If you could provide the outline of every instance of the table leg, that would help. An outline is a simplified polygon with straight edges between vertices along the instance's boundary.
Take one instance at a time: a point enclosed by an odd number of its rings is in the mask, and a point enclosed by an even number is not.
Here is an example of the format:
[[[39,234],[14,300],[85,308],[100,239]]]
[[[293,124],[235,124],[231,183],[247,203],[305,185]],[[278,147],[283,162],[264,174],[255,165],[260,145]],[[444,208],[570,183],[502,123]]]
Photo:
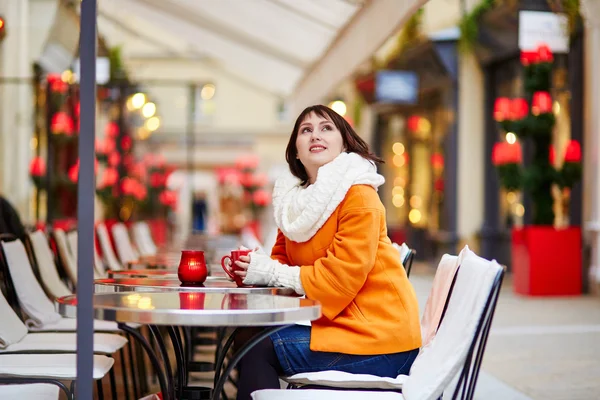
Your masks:
[[[161,366],[158,358],[152,347],[148,342],[137,330],[132,328],[123,323],[118,322],[119,329],[120,329],[128,333],[137,340],[138,344],[139,342],[145,350],[153,366],[158,377],[161,393],[165,396],[165,400],[175,400],[167,385],[165,377],[165,373]]]
[[[218,400],[224,385],[232,371],[242,358],[244,356],[257,344],[264,339],[273,333],[285,328],[290,325],[285,325],[283,326],[279,326],[267,328],[254,336],[250,341],[240,348],[228,364],[224,372],[215,385],[212,398],[214,400]]]
[[[221,372],[222,367],[226,356],[229,350],[233,344],[236,336],[239,331],[239,328],[234,329],[223,346],[220,346],[225,335],[226,328],[223,328],[223,334],[218,336],[218,341],[216,359],[215,366],[214,385],[216,385],[220,378]]]
[[[173,373],[169,359],[169,355],[160,331],[158,326],[153,325],[149,325],[149,328],[158,346],[159,352],[163,360],[163,364],[165,368],[167,383],[170,396],[175,400],[175,388],[174,377]]]

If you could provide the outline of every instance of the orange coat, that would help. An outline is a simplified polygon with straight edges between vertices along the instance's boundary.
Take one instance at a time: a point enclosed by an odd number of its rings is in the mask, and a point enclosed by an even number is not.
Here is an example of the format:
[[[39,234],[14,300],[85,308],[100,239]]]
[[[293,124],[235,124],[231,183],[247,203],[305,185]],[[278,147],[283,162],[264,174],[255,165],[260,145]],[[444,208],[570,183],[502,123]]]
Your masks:
[[[290,241],[279,231],[276,243],[273,248],[271,257],[286,265],[301,266],[300,277],[307,297],[321,303],[323,316],[312,324],[310,350],[362,355],[387,354],[412,350],[421,347],[421,337],[418,304],[414,290],[400,261],[399,253],[392,245],[387,233],[385,210],[374,188],[367,185],[353,185],[327,221],[309,241],[302,243]]]

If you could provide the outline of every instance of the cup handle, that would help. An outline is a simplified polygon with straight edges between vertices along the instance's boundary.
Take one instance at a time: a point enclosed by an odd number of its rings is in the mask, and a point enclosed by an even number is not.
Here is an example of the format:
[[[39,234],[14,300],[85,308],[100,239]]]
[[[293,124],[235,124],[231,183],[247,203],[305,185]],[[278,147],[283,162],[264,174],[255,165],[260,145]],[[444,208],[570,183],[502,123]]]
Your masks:
[[[237,276],[231,271],[228,268],[225,264],[225,260],[228,259],[231,261],[231,257],[229,255],[225,255],[223,258],[222,256],[221,265],[223,269],[229,277],[233,280],[235,280]]]

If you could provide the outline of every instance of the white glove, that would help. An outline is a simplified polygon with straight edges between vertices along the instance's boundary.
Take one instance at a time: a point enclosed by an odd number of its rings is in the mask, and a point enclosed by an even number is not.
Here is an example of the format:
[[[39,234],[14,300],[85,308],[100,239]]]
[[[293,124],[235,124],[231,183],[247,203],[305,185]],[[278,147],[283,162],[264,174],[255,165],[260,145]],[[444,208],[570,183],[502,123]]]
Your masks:
[[[247,270],[247,274],[243,282],[245,285],[262,285],[278,287],[291,288],[299,295],[306,295],[300,278],[300,267],[284,265],[261,252],[252,252],[250,255],[250,262]]]

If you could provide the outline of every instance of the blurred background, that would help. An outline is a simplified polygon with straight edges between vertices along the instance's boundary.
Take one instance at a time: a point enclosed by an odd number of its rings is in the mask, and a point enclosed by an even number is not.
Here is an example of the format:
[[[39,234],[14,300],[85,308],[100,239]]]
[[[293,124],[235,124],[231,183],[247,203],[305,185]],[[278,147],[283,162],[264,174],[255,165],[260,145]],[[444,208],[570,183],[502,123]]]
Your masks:
[[[276,178],[286,169],[285,148],[296,116],[306,105],[327,104],[346,119],[386,163],[379,168],[387,183],[378,191],[387,211],[388,234],[395,243],[406,242],[416,250],[420,276],[431,276],[442,253],[456,253],[466,244],[484,257],[498,260],[510,272],[498,325],[515,328],[531,353],[515,351],[519,345],[507,330],[505,342],[491,340],[487,369],[513,391],[502,398],[598,398],[600,319],[600,217],[598,156],[600,127],[600,6],[598,0],[194,0],[98,0],[98,30],[96,158],[96,219],[106,223],[147,221],[158,244],[165,244],[195,232],[238,234],[248,228],[267,247],[274,242],[275,228],[271,210],[271,189]],[[28,226],[76,228],[79,116],[79,2],[74,0],[0,0],[0,195],[11,203]],[[565,368],[545,369],[564,359],[575,359],[567,383],[590,391],[557,395],[547,384]],[[551,332],[545,348],[534,347],[544,341],[525,332],[535,315]]]

